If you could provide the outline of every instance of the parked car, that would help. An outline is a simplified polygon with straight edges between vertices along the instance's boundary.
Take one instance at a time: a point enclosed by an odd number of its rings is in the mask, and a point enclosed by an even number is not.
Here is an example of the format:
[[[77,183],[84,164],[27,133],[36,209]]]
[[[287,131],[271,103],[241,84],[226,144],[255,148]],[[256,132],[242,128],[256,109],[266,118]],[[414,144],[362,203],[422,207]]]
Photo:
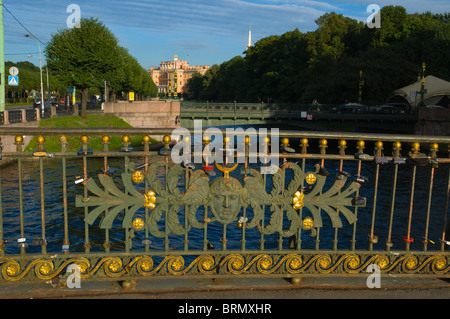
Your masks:
[[[357,103],[348,103],[340,105],[336,108],[334,108],[333,107],[332,112],[335,112],[339,114],[351,113],[356,114],[365,113],[367,110],[367,106]]]
[[[368,106],[367,108],[367,112],[373,114],[377,114],[381,112],[382,108],[380,105],[375,105],[373,106]]]
[[[404,103],[388,103],[381,105],[381,113],[384,114],[393,114],[391,115],[398,114],[410,114],[411,112],[411,108],[408,104]]]
[[[50,106],[55,106],[57,109],[59,106],[59,104],[57,102],[53,101],[45,101],[44,104],[44,109],[50,108]],[[33,104],[33,108],[40,108],[41,106],[41,99],[36,99]]]

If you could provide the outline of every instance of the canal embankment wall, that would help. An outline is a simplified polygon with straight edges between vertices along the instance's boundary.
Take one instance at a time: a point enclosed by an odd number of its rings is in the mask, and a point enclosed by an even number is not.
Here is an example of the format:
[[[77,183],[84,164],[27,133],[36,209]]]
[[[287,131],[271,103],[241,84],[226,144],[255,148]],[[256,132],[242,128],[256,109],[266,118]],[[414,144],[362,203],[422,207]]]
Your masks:
[[[134,127],[163,128],[175,128],[180,126],[179,120],[180,116],[180,101],[120,101],[118,102],[110,102],[104,103],[103,110],[103,114],[111,114],[121,118]]]
[[[447,136],[450,136],[450,109],[444,108],[432,108],[422,107],[419,109],[418,120],[415,126],[415,134],[418,135]]]

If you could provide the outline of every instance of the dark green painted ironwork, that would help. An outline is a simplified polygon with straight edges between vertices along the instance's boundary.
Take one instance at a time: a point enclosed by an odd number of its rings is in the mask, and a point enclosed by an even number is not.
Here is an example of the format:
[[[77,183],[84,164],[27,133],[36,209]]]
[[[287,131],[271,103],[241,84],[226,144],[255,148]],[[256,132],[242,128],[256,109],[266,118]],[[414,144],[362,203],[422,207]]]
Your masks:
[[[5,254],[3,232],[0,232],[0,282],[48,280],[58,277],[62,280],[68,279],[67,267],[74,263],[80,266],[82,280],[114,280],[140,277],[187,276],[279,276],[288,277],[312,274],[366,275],[367,265],[376,263],[384,273],[449,275],[450,265],[446,239],[450,176],[447,181],[446,198],[442,198],[444,208],[441,220],[430,220],[434,170],[437,166],[449,168],[450,160],[447,154],[438,153],[437,147],[450,145],[450,137],[420,136],[318,132],[281,132],[279,137],[300,138],[300,152],[279,154],[283,164],[271,178],[272,183],[268,185],[267,176],[243,163],[237,167],[217,165],[216,173],[224,175],[213,179],[202,168],[192,170],[171,162],[169,152],[162,156],[157,151],[150,151],[148,138],[143,139],[143,151],[111,151],[108,146],[109,137],[104,139],[103,149],[90,151],[87,135],[123,136],[124,150],[128,150],[128,135],[170,135],[172,130],[124,129],[107,129],[101,128],[75,129],[0,128],[0,135],[24,135],[61,136],[61,151],[52,153],[45,152],[43,139],[39,139],[37,152],[24,153],[22,138],[16,138],[16,152],[2,152],[2,159],[17,159],[20,214],[17,218],[21,237],[25,236],[27,226],[24,219],[23,186],[23,171],[24,159],[37,157],[40,166],[42,243],[40,254],[29,254],[23,244],[18,255]],[[82,208],[84,213],[84,251],[65,250],[60,253],[48,253],[46,249],[46,204],[44,200],[45,166],[47,161],[61,161],[63,218],[59,222],[62,229],[61,244],[69,246],[68,216],[75,207]],[[415,165],[431,165],[427,210],[424,228],[426,232],[422,251],[412,251],[410,245],[415,175],[410,185],[397,184],[398,168],[404,158]],[[356,162],[357,176],[362,173],[364,163],[372,163],[376,166],[374,183],[365,183],[364,187],[373,187],[372,215],[367,250],[357,250],[358,208],[366,206],[365,192],[361,187],[362,182],[343,174],[331,176],[324,169],[329,161],[337,162],[341,171],[344,163],[351,161]],[[383,161],[389,161],[393,166],[391,195],[386,244],[378,242],[375,224]],[[405,231],[393,228],[396,194],[400,191],[410,191],[411,203],[401,203],[410,207],[406,222],[407,230],[404,249],[391,247],[392,234]],[[66,159],[70,157],[79,159],[83,189],[72,202],[67,199]],[[123,158],[124,171],[119,177],[114,178],[105,173],[94,176],[88,169],[88,161],[94,157],[104,158],[104,172],[108,167],[108,160],[113,157]],[[442,230],[438,250],[430,250],[426,236],[431,223],[436,223]],[[207,237],[212,224],[222,227],[221,247],[211,247]],[[92,251],[91,232],[95,226],[104,232],[103,251]],[[66,135],[81,135],[81,152],[66,152]],[[331,227],[334,234],[332,249],[322,249],[324,227]],[[343,227],[350,227],[352,232],[345,249],[338,247],[338,235]],[[196,249],[189,248],[190,234],[195,230],[204,235]],[[230,249],[228,241],[231,232],[241,235],[240,249]],[[339,152],[332,154],[325,153],[328,141],[338,141]],[[144,232],[143,248],[137,250],[134,246],[136,232]],[[306,248],[301,235],[307,233],[315,239],[314,247]],[[383,141],[387,144],[393,142],[393,156],[383,156]],[[163,240],[163,247],[157,250],[150,245],[151,237]],[[375,142],[373,155],[363,154],[369,140]],[[420,153],[418,143],[429,144],[431,152],[427,155]],[[112,240],[123,242],[123,251],[111,250]],[[412,143],[411,152],[403,157],[399,142],[404,143],[403,148]],[[319,153],[308,153],[308,147],[319,140]],[[314,170],[308,171],[305,164],[309,160],[319,161]],[[175,235],[183,239],[182,245],[176,248],[171,245]],[[352,148],[349,142],[356,143],[356,154],[348,155],[344,150]],[[0,196],[0,230],[4,230],[3,210]],[[278,244],[276,248],[267,248],[267,240],[274,241],[274,235]],[[259,249],[249,248],[249,241],[258,241]],[[241,177],[228,175],[233,169],[242,172]],[[122,228],[123,235],[118,237],[114,227]],[[257,239],[248,235],[255,230],[258,234]],[[325,226],[324,217],[330,221],[329,226]],[[163,144],[169,147],[166,139]]]

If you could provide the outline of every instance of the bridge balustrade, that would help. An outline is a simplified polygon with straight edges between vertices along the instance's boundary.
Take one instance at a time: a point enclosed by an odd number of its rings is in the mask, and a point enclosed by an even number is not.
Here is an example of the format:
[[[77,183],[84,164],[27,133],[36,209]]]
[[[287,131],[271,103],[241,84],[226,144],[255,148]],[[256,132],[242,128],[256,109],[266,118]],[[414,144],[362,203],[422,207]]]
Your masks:
[[[68,280],[70,265],[78,265],[82,280],[123,280],[132,278],[269,276],[292,277],[307,275],[366,275],[368,265],[377,265],[382,274],[424,274],[448,277],[450,267],[448,247],[448,221],[450,180],[449,137],[311,132],[284,132],[259,140],[240,132],[236,138],[223,138],[228,163],[211,160],[220,149],[213,150],[211,138],[205,135],[183,140],[192,146],[191,165],[174,163],[172,155],[176,148],[170,137],[172,131],[124,128],[54,129],[1,127],[0,136],[15,136],[15,151],[1,153],[2,161],[15,160],[12,164],[0,166],[0,282]],[[149,140],[152,135],[165,135],[160,146],[153,148]],[[23,142],[23,135],[36,137],[28,149]],[[117,149],[109,147],[113,140],[121,141]],[[279,164],[268,163],[267,158],[279,158]],[[242,139],[244,147],[238,150],[238,138]],[[200,164],[195,162],[195,155],[204,159]],[[142,142],[132,145],[136,138]]]

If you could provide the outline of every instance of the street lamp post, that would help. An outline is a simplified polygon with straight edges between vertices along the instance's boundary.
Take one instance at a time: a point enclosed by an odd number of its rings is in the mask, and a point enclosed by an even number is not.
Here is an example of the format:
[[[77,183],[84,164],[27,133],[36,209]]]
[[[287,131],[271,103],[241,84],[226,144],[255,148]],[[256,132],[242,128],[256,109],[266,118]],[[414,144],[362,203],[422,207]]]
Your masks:
[[[47,99],[48,103],[50,101],[50,97],[49,82],[48,65],[47,61],[45,61],[46,66],[46,70],[47,86]],[[40,58],[30,55],[27,56],[30,58],[34,57],[35,58],[40,59]]]
[[[25,37],[34,39],[38,45],[39,51],[40,69],[40,76],[41,94],[41,110],[42,118],[44,115],[44,100],[43,87],[42,68],[42,58],[41,49],[38,40],[31,35],[27,34],[25,34]]]
[[[3,12],[3,2],[4,1],[0,0],[0,112],[3,112],[5,109],[5,85],[4,81],[5,77],[5,62],[4,33]]]
[[[424,106],[424,102],[425,86],[425,78],[424,76],[426,67],[426,63],[424,61],[422,64],[422,70],[421,87],[421,98],[420,105],[421,107]]]
[[[362,101],[362,90],[364,83],[363,72],[364,71],[360,70],[359,88],[358,101],[361,105]]]

